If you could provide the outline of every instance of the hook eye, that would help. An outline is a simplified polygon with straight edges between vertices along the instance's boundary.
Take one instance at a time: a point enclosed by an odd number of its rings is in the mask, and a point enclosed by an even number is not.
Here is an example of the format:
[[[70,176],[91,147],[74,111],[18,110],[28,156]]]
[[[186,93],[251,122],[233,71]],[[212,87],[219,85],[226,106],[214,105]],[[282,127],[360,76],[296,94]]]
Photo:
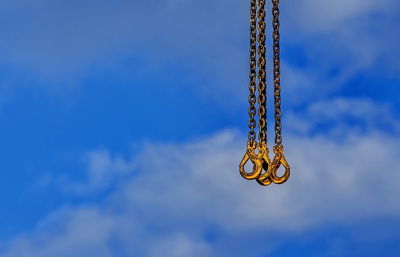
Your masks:
[[[255,179],[260,176],[260,175],[262,171],[262,163],[260,159],[258,154],[255,153],[255,147],[249,144],[247,148],[246,152],[239,166],[240,173],[242,177],[248,180],[252,180]],[[250,174],[245,171],[245,167],[246,163],[250,160],[253,164],[253,170]]]
[[[261,174],[260,175],[257,179],[256,181],[261,185],[264,186],[268,186],[273,182],[271,176],[271,170],[270,166],[267,165],[263,159],[263,165],[262,163],[263,168],[265,171],[265,173]]]
[[[258,183],[263,186],[267,186],[271,184],[272,183],[271,174],[271,161],[269,157],[269,152],[268,148],[265,147],[264,155],[262,157],[262,167],[264,171],[264,173],[261,173],[257,180]]]
[[[271,167],[271,175],[272,181],[276,184],[282,184],[286,182],[289,179],[290,175],[290,167],[284,156],[283,151],[276,151],[276,155],[273,161]],[[284,166],[285,170],[285,172],[283,176],[279,177],[277,174],[277,172],[281,165]]]

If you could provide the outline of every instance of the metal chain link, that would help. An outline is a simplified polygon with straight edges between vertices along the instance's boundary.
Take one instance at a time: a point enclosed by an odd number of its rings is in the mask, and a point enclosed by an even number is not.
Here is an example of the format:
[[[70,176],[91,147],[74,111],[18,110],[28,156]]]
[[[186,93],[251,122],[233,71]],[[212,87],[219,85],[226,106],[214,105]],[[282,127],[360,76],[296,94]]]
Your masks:
[[[261,143],[267,143],[267,124],[266,101],[266,49],[265,45],[266,39],[266,24],[265,19],[266,15],[265,6],[265,0],[257,0],[258,8],[258,67],[258,84],[259,96],[258,100],[259,104],[259,138]]]
[[[279,147],[282,143],[282,128],[281,119],[282,115],[281,108],[281,89],[280,66],[280,28],[279,13],[280,15],[279,6],[279,0],[272,0],[273,8],[272,7],[273,23],[272,21],[273,29],[273,59],[274,93],[274,98],[275,120],[275,145]]]
[[[257,112],[255,107],[257,99],[256,94],[256,85],[257,67],[256,63],[257,39],[257,9],[256,0],[251,0],[250,3],[250,59],[249,63],[250,67],[249,79],[250,77],[249,89],[250,93],[248,99],[250,106],[248,109],[249,119],[248,125],[250,129],[248,136],[249,144],[250,142],[252,146],[256,141],[256,136],[255,129],[257,125],[255,118]]]
[[[275,145],[274,150],[275,156],[271,163],[267,142],[267,116],[266,103],[267,99],[266,80],[266,49],[265,45],[266,41],[266,26],[265,19],[266,15],[265,8],[265,0],[250,0],[250,74],[249,72],[250,81],[249,88],[250,94],[248,99],[250,104],[248,112],[250,117],[248,125],[250,129],[248,136],[249,140],[245,154],[239,166],[240,173],[244,178],[249,180],[256,179],[258,183],[264,186],[268,186],[272,183],[279,184],[285,183],[290,178],[290,167],[285,157],[282,144],[281,103],[280,53],[280,41],[279,0],[271,0],[273,5],[272,11],[273,19],[273,63],[275,127]],[[257,138],[255,131],[257,124],[255,117],[258,114],[259,122],[259,143],[256,142]],[[249,173],[245,171],[245,166],[250,160],[253,165],[253,171]],[[286,171],[283,176],[278,176],[277,171],[282,165]],[[257,101],[258,99],[258,113],[256,108]],[[258,78],[258,87],[257,84],[257,76]]]

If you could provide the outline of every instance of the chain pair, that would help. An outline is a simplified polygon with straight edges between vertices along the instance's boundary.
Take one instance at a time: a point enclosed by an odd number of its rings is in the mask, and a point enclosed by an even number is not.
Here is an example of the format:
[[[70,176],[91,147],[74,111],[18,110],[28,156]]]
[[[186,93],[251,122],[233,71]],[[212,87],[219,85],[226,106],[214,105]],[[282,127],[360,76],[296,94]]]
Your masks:
[[[246,179],[251,180],[256,179],[259,184],[266,186],[272,183],[281,184],[287,181],[290,175],[290,168],[285,158],[282,144],[281,105],[280,64],[279,0],[272,0],[273,6],[272,12],[273,16],[273,67],[274,81],[275,143],[274,150],[275,156],[272,161],[269,157],[269,152],[267,140],[267,119],[266,102],[267,98],[266,89],[266,49],[265,45],[266,39],[266,26],[265,19],[266,15],[265,8],[265,0],[250,0],[250,71],[249,76],[250,80],[249,87],[250,94],[248,100],[250,104],[248,111],[249,117],[248,125],[250,129],[248,136],[248,140],[246,152],[239,166],[241,175]],[[248,161],[251,161],[253,165],[253,170],[249,173],[245,171],[245,166]],[[259,119],[258,123],[259,131],[259,142],[257,142],[257,136],[255,130],[257,126],[257,122],[254,117],[258,114]],[[278,176],[277,172],[280,166],[285,167],[285,172],[283,176]],[[258,101],[258,110],[255,108]]]

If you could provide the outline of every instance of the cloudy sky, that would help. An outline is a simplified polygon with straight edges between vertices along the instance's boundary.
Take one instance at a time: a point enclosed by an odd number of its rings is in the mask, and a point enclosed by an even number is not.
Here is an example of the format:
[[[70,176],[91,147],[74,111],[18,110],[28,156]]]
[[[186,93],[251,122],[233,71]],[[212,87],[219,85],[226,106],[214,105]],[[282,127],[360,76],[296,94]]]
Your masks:
[[[290,257],[400,257],[400,163],[400,33],[400,3],[396,0],[311,0],[281,1],[282,25],[282,74],[284,121],[284,143],[287,157],[292,167],[292,176],[286,184],[264,188],[241,178],[237,169],[245,148],[247,135],[248,31],[249,1],[229,0],[96,0],[5,0],[0,3],[0,146],[2,157],[0,163],[0,257]]]

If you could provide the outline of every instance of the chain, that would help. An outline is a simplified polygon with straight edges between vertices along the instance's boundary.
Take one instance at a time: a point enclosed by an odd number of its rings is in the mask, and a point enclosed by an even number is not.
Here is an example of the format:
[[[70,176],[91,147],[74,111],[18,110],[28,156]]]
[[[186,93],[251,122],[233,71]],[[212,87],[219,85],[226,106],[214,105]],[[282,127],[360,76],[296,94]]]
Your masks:
[[[290,167],[285,157],[282,144],[281,103],[280,53],[280,41],[279,0],[271,0],[273,5],[272,11],[273,19],[273,67],[274,91],[275,145],[274,150],[275,156],[271,163],[269,156],[269,152],[267,144],[267,116],[266,103],[267,99],[266,80],[266,49],[265,45],[266,39],[266,26],[265,19],[266,15],[265,8],[266,0],[250,0],[250,71],[249,75],[250,79],[249,88],[250,94],[248,99],[250,104],[248,111],[250,117],[248,124],[250,131],[248,135],[249,141],[247,145],[247,149],[239,166],[240,174],[246,179],[251,180],[256,179],[259,184],[266,186],[272,183],[279,184],[285,183],[288,179],[290,175]],[[256,142],[257,137],[255,131],[257,124],[255,117],[257,114],[256,105],[258,99],[259,137],[259,143]],[[245,172],[245,166],[248,161],[252,161],[253,169],[251,173]],[[285,173],[282,177],[277,175],[277,171],[282,165],[285,169]],[[257,84],[257,71],[258,73],[258,87]]]
[[[281,119],[282,115],[281,108],[281,93],[280,62],[280,30],[279,32],[280,27],[279,14],[280,14],[279,7],[279,0],[272,0],[273,6],[272,10],[273,20],[272,24],[273,26],[273,65],[274,87],[274,98],[275,120],[275,145],[279,147],[282,143],[282,128]]]
[[[250,67],[249,79],[250,77],[249,89],[250,93],[248,99],[250,106],[248,109],[249,119],[248,125],[250,129],[248,136],[249,143],[253,146],[256,140],[255,126],[256,128],[257,124],[255,117],[257,111],[255,106],[256,102],[256,75],[257,71],[256,60],[257,43],[256,39],[257,33],[257,9],[256,0],[251,0],[250,3],[250,59],[249,63]]]
[[[273,60],[274,94],[275,126],[275,145],[274,150],[275,156],[272,162],[271,167],[271,174],[270,179],[276,184],[280,184],[285,183],[289,179],[290,175],[290,167],[284,155],[284,150],[282,144],[282,128],[281,119],[282,115],[281,108],[281,88],[280,65],[280,24],[279,17],[280,13],[279,6],[279,0],[272,0],[273,7],[272,10],[273,20],[272,24],[273,26]],[[280,166],[284,166],[285,172],[283,176],[278,176],[277,172]]]
[[[258,8],[258,32],[259,30],[258,39],[258,73],[259,107],[259,138],[261,143],[267,143],[267,131],[266,126],[267,128],[266,97],[266,49],[265,45],[266,39],[266,27],[265,18],[266,14],[265,9],[265,0],[257,0]]]

